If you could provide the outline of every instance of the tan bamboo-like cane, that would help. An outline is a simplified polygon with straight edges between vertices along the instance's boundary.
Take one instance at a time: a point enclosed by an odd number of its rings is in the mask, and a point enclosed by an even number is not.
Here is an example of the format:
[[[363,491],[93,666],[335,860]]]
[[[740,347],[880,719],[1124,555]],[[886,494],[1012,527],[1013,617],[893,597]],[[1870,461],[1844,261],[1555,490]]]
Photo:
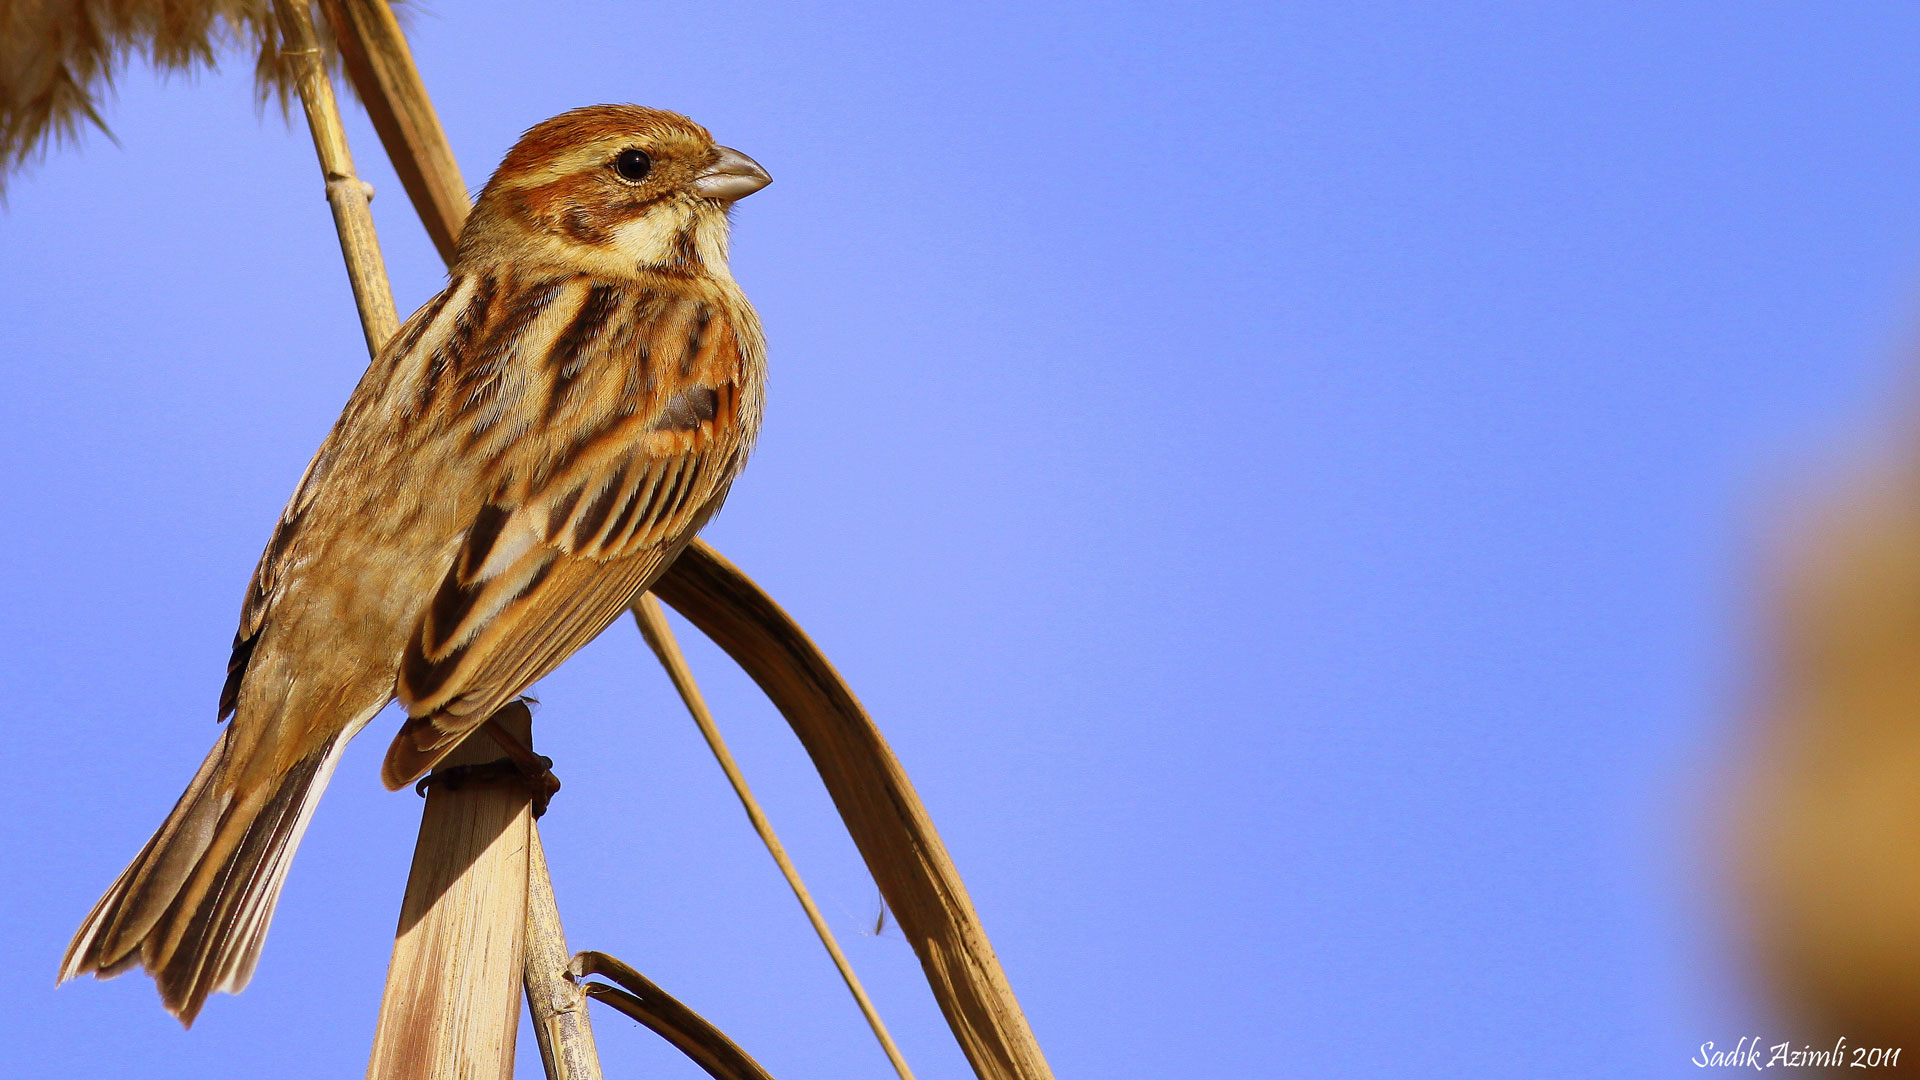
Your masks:
[[[752,825],[771,854],[901,1080],[914,1080],[913,1074],[844,953],[752,791],[723,738],[657,600],[649,592],[633,607],[633,616],[644,639],[658,657],[743,806]]]
[[[307,7],[297,0],[276,0],[275,12],[282,39],[281,61],[292,70],[322,170],[328,199],[370,355],[376,355],[400,326],[370,210],[371,188],[357,177],[332,87]]]
[[[439,123],[398,22],[386,0],[321,0],[322,9],[331,27],[346,70],[356,87],[379,87],[378,93],[363,93],[362,100],[384,145],[403,144],[415,148],[411,154],[391,155],[392,162],[412,202],[434,210],[419,217],[444,261],[453,262],[460,224],[468,210],[468,194],[449,146],[439,131]]]
[[[421,824],[398,927],[367,1074],[368,1080],[511,1080],[524,969],[532,820],[530,787],[516,776],[455,784],[456,769],[504,760],[492,740],[479,732],[456,747],[433,773]],[[524,745],[531,746],[531,717],[524,703],[515,701],[492,718]]]
[[[802,628],[750,578],[704,542],[695,540],[653,589],[744,668],[786,717],[809,753],[850,833],[913,949],[954,1035],[981,1080],[1051,1080],[1050,1070],[958,874],[910,780],[858,699]],[[381,137],[398,170],[437,176],[435,189],[462,189],[444,133],[416,72],[400,78],[354,80],[362,100],[396,99],[383,108],[421,121]],[[359,52],[411,70],[411,55],[391,18],[331,21],[336,38],[359,38]],[[415,198],[421,218],[440,217],[429,233],[458,235],[467,206]],[[384,0],[341,0],[353,4],[384,4]]]

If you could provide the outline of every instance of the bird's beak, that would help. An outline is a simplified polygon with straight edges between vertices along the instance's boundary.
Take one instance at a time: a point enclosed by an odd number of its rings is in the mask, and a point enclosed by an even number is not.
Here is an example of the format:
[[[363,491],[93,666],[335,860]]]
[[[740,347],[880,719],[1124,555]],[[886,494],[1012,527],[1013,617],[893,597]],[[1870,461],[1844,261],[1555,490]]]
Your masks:
[[[771,182],[771,177],[757,162],[738,151],[724,146],[717,146],[718,159],[694,180],[692,188],[699,195],[729,203],[752,194]]]

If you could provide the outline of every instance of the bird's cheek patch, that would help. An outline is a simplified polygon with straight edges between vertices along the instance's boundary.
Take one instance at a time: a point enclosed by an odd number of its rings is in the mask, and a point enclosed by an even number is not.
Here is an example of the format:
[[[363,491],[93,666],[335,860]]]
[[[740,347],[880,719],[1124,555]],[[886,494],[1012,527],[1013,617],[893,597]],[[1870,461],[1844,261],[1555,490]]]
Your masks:
[[[676,204],[662,203],[616,226],[611,230],[612,238],[611,247],[621,257],[642,265],[656,265],[668,262],[676,255],[687,209]]]

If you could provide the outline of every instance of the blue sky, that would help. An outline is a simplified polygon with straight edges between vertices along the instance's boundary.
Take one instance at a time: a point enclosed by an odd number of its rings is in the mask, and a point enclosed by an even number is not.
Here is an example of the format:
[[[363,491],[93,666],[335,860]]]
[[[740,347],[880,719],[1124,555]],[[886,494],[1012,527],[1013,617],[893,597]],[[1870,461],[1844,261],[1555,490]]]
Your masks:
[[[798,615],[862,694],[924,794],[1059,1076],[1688,1076],[1699,1043],[1780,1029],[1742,978],[1705,824],[1737,747],[1762,549],[1783,506],[1900,404],[1920,253],[1920,13],[1905,5],[1475,4],[772,5],[721,3],[435,4],[412,24],[418,60],[473,187],[526,126],[578,104],[630,100],[688,112],[777,178],[737,212],[734,269],[766,320],[773,375],[760,451],[708,536]],[[14,181],[0,225],[7,392],[1,399],[0,676],[13,715],[14,809],[0,829],[0,1052],[18,1075],[326,1075],[363,1069],[419,810],[376,779],[391,714],[351,749],[299,855],[255,984],[181,1033],[142,977],[51,987],[70,930],[169,807],[205,750],[242,586],[280,506],[366,361],[305,131],[255,116],[246,60],[196,80],[128,73],[107,113],[119,142],[91,134]],[[716,1021],[779,1076],[885,1077],[888,1068],[638,635],[620,625],[540,685],[539,743],[568,785],[543,827],[571,942],[622,956]],[[792,735],[742,676],[681,628],[726,733],[922,1078],[967,1075],[899,932],[869,935],[877,896]],[[436,291],[442,271],[362,117],[350,121],[403,313]],[[608,1074],[699,1075],[631,1023],[600,1016]]]

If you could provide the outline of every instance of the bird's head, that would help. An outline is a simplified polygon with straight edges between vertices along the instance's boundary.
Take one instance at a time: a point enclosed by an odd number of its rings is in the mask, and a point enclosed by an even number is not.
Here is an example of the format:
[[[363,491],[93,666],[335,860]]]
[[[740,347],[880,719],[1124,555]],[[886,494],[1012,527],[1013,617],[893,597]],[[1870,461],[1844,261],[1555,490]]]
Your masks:
[[[707,130],[680,114],[630,105],[595,105],[572,110],[534,126],[514,145],[481,193],[460,239],[458,265],[507,260],[549,263],[590,272],[620,275],[643,269],[727,276],[727,215],[732,203],[769,184],[769,174],[748,156],[716,144]]]

